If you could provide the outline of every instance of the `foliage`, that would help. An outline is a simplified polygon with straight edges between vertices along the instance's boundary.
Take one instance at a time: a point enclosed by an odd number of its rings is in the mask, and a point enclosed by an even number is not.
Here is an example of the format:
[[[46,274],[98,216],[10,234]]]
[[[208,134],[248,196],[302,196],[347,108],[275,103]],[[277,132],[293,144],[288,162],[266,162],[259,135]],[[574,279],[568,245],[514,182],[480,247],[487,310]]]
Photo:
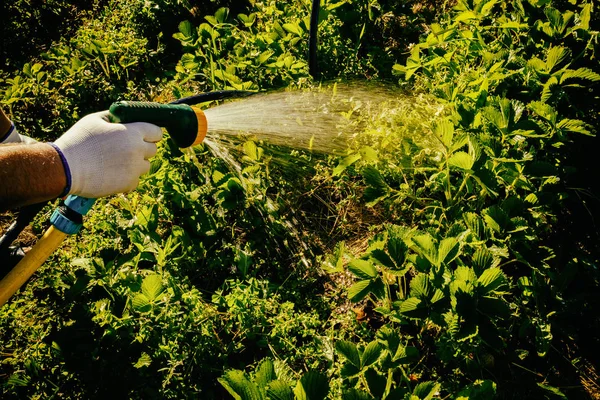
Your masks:
[[[3,39],[0,49],[0,57],[3,61],[2,69],[11,72],[22,67],[35,52],[48,48],[52,41],[58,40],[62,36],[72,35],[72,27],[71,22],[79,18],[91,18],[106,1],[78,2],[59,0],[42,1],[30,0],[17,0],[3,3],[2,9],[3,13],[2,30]]]
[[[324,78],[398,77],[403,91],[370,85],[374,104],[353,99],[355,107],[344,115],[360,133],[344,153],[331,157],[271,146],[255,139],[221,143],[236,161],[215,157],[208,144],[183,152],[165,140],[136,192],[99,200],[80,235],[71,239],[0,313],[2,397],[149,398],[322,399],[458,399],[584,397],[581,382],[592,381],[598,325],[596,292],[600,282],[594,229],[580,212],[573,182],[581,182],[577,146],[593,134],[598,111],[596,102],[598,34],[593,2],[460,0],[451,11],[426,2],[346,1],[322,3],[319,33],[319,65]],[[309,2],[263,1],[194,4],[184,1],[109,2],[109,7],[14,73],[6,72],[0,85],[0,102],[9,108],[21,131],[40,138],[55,136],[86,112],[101,109],[119,97],[165,101],[203,90],[226,89],[260,90],[310,86],[306,56]]]

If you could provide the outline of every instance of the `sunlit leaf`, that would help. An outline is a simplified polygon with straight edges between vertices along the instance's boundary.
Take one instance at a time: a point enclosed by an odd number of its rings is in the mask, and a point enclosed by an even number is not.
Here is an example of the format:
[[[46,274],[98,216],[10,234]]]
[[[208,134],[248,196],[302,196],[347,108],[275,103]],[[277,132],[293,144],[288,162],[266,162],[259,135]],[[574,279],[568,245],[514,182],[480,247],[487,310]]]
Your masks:
[[[486,294],[497,289],[506,283],[506,278],[504,274],[500,268],[495,267],[493,268],[489,268],[484,271],[478,279],[478,282],[484,290],[483,294],[484,293]]]
[[[338,353],[340,353],[345,359],[358,368],[360,368],[361,364],[359,353],[357,347],[354,343],[347,341],[341,340],[336,342],[335,347]]]
[[[580,79],[587,80],[593,82],[600,81],[600,74],[597,73],[588,68],[580,68],[576,70],[566,70],[561,74],[560,79],[560,84],[562,84],[566,81],[572,79]]]
[[[144,352],[133,366],[138,369],[143,367],[147,367],[151,365],[152,361],[152,359],[148,354]]]
[[[441,384],[434,382],[429,381],[420,383],[414,388],[413,392],[413,396],[415,396],[421,400],[430,400],[439,395],[439,391],[441,387]]]
[[[361,300],[371,292],[371,287],[372,281],[368,280],[361,280],[351,286],[348,290],[348,296],[351,301],[356,302]]]
[[[162,277],[157,274],[153,274],[144,278],[143,282],[141,287],[143,295],[145,295],[149,301],[153,301],[162,293],[164,288],[162,282]]]
[[[141,312],[147,312],[151,310],[151,305],[149,299],[144,295],[140,293],[138,293],[132,300],[132,306],[136,311]]]
[[[557,46],[549,49],[546,58],[546,70],[551,73],[565,61],[569,57],[571,53],[569,49],[561,46]]]
[[[359,154],[353,154],[348,156],[341,160],[337,166],[334,169],[332,173],[333,176],[338,176],[342,174],[349,166],[353,164],[360,159],[361,159],[361,155]]]
[[[254,380],[260,388],[265,388],[270,382],[276,378],[276,376],[273,362],[269,359],[263,359],[256,368],[254,372]]]
[[[294,400],[294,396],[292,388],[290,386],[286,381],[276,380],[269,383],[268,388],[266,392],[268,397],[272,400]]]
[[[473,159],[472,155],[462,151],[460,151],[453,154],[448,160],[448,164],[451,166],[456,167],[460,169],[466,170],[470,170],[473,166],[475,160]]]
[[[265,400],[255,383],[250,381],[244,372],[239,370],[230,370],[225,373],[222,378],[218,378],[218,382],[237,400]]]
[[[373,264],[367,260],[355,259],[349,263],[348,268],[353,274],[362,279],[367,279],[374,278],[378,276],[377,270]]]
[[[433,288],[432,287],[428,275],[420,273],[411,280],[410,285],[410,293],[411,297],[415,297],[421,299],[427,299],[429,298]]]
[[[368,344],[360,358],[360,368],[363,369],[371,365],[377,361],[381,355],[383,349],[382,349],[380,345],[377,341],[373,341]]]

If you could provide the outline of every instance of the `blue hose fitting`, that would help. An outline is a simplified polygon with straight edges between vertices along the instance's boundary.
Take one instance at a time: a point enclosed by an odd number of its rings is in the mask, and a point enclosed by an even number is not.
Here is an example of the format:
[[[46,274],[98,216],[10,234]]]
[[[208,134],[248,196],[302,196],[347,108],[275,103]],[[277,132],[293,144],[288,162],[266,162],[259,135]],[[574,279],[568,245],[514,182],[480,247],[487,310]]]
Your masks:
[[[63,204],[55,209],[50,219],[50,221],[55,228],[67,234],[77,234],[83,225],[83,215],[86,215],[93,205],[96,199],[92,199],[71,195],[66,198]]]

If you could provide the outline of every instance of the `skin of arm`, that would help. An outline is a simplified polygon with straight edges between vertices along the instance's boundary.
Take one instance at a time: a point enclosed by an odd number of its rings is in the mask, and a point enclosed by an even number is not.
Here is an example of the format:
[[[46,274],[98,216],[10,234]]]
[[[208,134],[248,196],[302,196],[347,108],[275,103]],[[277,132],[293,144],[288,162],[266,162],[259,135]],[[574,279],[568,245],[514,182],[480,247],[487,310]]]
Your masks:
[[[11,209],[25,205],[38,203],[56,198],[62,194],[67,184],[67,180],[62,162],[59,154],[52,146],[43,143],[28,145],[0,145],[0,211]],[[18,175],[14,171],[19,171]]]

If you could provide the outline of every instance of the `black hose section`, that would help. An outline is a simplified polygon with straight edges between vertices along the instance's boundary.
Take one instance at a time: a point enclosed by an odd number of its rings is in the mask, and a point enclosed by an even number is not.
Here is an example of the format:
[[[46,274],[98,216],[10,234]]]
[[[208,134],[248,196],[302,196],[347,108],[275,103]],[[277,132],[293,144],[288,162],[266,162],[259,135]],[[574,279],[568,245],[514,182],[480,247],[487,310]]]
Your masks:
[[[35,204],[24,207],[21,208],[16,219],[0,239],[0,260],[4,259],[10,252],[9,248],[19,235],[32,221],[35,217],[43,208],[48,202],[43,202],[41,203]]]
[[[320,0],[312,0],[312,6],[310,22],[309,39],[309,52],[308,56],[309,64],[309,74],[314,78],[312,79],[317,79],[319,74],[318,68],[317,57],[317,50],[318,28],[319,20],[320,4]]]
[[[231,98],[247,97],[248,96],[256,93],[257,92],[238,90],[224,90],[220,91],[216,91],[202,93],[195,95],[178,99],[169,103],[170,104],[183,104],[192,105],[204,102],[220,100]]]

